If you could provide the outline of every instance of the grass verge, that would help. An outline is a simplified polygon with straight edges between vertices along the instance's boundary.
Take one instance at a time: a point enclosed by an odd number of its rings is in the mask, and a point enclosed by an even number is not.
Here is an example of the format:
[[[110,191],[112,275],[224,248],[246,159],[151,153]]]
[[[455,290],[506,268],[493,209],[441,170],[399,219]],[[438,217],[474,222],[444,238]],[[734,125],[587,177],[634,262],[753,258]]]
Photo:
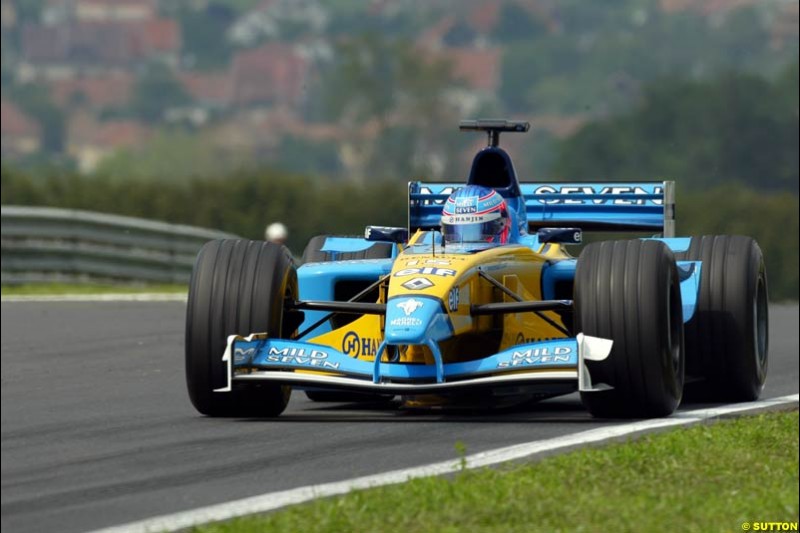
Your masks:
[[[26,296],[80,294],[106,294],[129,293],[188,293],[188,285],[178,284],[144,284],[126,285],[104,284],[75,284],[53,283],[45,283],[41,284],[2,285],[2,296]]]
[[[798,412],[764,414],[685,428],[599,448],[581,450],[526,464],[462,472],[451,478],[422,478],[399,485],[377,488],[291,507],[282,511],[199,527],[192,531],[204,533],[252,532],[385,532],[542,531],[563,532],[648,531],[725,532],[742,531],[744,522],[798,522]]]

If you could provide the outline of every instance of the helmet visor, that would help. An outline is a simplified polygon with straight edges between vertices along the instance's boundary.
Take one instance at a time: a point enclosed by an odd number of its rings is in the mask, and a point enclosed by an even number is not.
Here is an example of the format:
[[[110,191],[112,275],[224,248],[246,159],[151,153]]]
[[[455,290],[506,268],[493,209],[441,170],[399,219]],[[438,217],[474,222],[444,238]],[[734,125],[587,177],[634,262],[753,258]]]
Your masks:
[[[498,235],[502,232],[504,225],[504,220],[499,217],[489,221],[470,223],[452,223],[447,221],[448,218],[460,218],[456,216],[452,217],[444,217],[441,226],[441,230],[446,244],[469,243],[480,243],[493,242]]]

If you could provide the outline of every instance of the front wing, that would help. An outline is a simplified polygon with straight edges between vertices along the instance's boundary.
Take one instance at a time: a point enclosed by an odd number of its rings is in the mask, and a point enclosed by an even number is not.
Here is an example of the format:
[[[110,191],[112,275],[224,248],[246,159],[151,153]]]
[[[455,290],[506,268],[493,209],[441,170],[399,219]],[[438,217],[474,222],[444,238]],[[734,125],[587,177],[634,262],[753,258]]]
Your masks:
[[[557,392],[605,390],[609,386],[601,383],[593,384],[585,360],[602,361],[610,354],[612,341],[580,334],[576,337],[522,344],[493,355],[473,361],[443,364],[436,342],[427,343],[436,361],[434,365],[381,362],[386,343],[381,343],[374,361],[353,358],[329,346],[291,340],[271,339],[265,334],[254,334],[246,337],[230,335],[223,357],[227,374],[227,384],[214,392],[230,392],[235,384],[253,381],[267,381],[303,387],[320,387],[386,394],[422,394],[456,392],[474,388],[491,388],[512,385],[533,386],[539,392]]]

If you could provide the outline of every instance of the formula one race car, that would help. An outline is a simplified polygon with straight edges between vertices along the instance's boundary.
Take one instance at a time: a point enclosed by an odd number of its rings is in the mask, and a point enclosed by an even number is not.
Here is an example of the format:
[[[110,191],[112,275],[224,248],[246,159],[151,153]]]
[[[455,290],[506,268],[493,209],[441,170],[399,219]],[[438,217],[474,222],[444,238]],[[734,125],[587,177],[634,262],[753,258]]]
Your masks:
[[[523,401],[576,392],[590,413],[602,417],[658,417],[670,415],[680,403],[685,382],[698,379],[712,400],[749,401],[759,397],[767,373],[768,317],[767,279],[761,251],[754,239],[738,236],[674,237],[674,182],[608,183],[520,183],[508,153],[499,147],[500,132],[527,132],[528,123],[499,120],[462,121],[461,130],[486,131],[490,143],[475,156],[466,184],[409,182],[409,228],[368,227],[364,238],[319,236],[310,241],[299,269],[284,246],[257,241],[225,240],[208,242],[198,254],[191,281],[186,324],[186,373],[190,399],[198,411],[209,416],[276,416],[286,408],[292,388],[304,389],[311,399],[383,398],[400,396],[408,406],[512,399]],[[588,243],[576,260],[565,247],[581,243],[583,231],[645,232],[656,237]]]

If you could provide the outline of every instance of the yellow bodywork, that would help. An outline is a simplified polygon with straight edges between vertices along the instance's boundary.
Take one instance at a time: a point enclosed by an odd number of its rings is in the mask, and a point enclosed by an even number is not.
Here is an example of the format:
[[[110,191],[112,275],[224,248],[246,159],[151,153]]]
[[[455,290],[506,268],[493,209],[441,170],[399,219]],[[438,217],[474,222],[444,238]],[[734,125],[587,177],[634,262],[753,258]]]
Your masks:
[[[568,254],[558,245],[544,245],[536,252],[525,246],[505,245],[470,254],[429,253],[421,254],[413,252],[413,245],[422,235],[418,232],[394,262],[388,285],[383,285],[378,302],[385,303],[394,297],[407,296],[433,297],[442,301],[453,327],[453,338],[440,342],[440,349],[445,363],[469,360],[488,356],[516,345],[542,340],[566,337],[563,333],[532,312],[511,314],[472,316],[470,310],[472,305],[515,301],[478,275],[478,269],[527,301],[542,299],[541,288],[542,265],[548,260],[569,258]],[[364,315],[347,325],[311,339],[312,343],[327,345],[359,359],[373,361],[379,344],[383,341],[384,317],[380,315]],[[397,346],[399,362],[433,364],[433,357],[427,346]],[[430,283],[429,287],[411,290],[402,285],[410,279],[423,279]],[[547,311],[542,313],[555,323],[565,327],[558,313]],[[458,291],[457,306],[450,306],[452,290]],[[383,359],[387,361],[391,354],[385,353]],[[446,269],[447,276],[441,276],[442,269]]]

